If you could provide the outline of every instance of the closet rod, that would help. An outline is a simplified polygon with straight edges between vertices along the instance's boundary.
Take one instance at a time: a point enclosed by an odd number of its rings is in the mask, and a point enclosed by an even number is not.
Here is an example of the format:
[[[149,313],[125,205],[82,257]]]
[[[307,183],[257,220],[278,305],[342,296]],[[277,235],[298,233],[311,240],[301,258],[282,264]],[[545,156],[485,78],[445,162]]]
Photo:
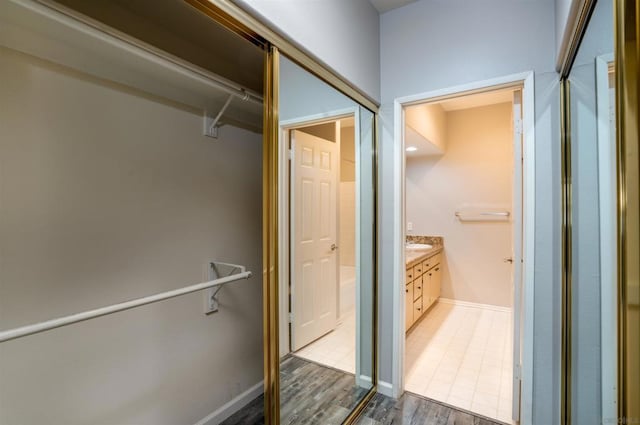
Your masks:
[[[244,266],[237,266],[241,272],[236,274],[189,286],[144,297],[108,306],[70,315],[0,332],[0,343],[38,333],[107,315],[141,306],[150,304],[209,288],[216,286],[220,286],[237,280],[250,278],[252,274],[250,271],[245,271]]]
[[[263,104],[263,97],[259,93],[241,86],[227,79],[166,52],[93,19],[79,13],[69,8],[50,0],[35,0],[37,4],[30,0],[11,0],[61,23],[80,32],[87,34],[129,52],[133,53],[154,63],[215,87],[244,101],[248,101],[259,104]]]

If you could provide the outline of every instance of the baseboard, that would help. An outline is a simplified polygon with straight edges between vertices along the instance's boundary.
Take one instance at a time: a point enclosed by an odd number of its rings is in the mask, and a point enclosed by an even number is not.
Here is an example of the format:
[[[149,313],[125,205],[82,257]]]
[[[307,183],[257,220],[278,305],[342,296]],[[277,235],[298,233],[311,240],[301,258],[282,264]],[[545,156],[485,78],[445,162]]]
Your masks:
[[[377,392],[386,396],[390,397],[394,397],[393,390],[393,385],[390,383],[383,381],[378,381],[377,388]]]
[[[217,425],[219,424],[248,404],[264,392],[264,382],[261,381],[225,404],[196,423],[195,425]]]
[[[356,384],[358,387],[368,389],[372,387],[372,379],[370,376],[362,375],[362,374],[356,376]]]
[[[510,312],[513,310],[509,307],[506,307],[493,305],[476,303],[464,301],[445,298],[440,297],[438,300],[439,303],[449,304],[462,306],[475,308],[479,308],[489,310],[504,312]]]

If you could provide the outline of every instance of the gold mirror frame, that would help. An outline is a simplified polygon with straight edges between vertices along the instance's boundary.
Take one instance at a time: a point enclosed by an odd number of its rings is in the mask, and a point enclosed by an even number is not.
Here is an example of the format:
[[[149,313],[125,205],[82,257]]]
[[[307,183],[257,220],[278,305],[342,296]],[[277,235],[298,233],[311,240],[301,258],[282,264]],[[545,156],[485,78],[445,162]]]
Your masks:
[[[640,210],[639,205],[640,177],[639,151],[640,145],[638,129],[639,116],[638,101],[640,87],[638,83],[638,62],[640,58],[640,0],[616,0],[614,4],[617,127],[618,203],[618,342],[618,419],[632,423],[640,421],[640,247]]]
[[[256,18],[229,0],[183,0],[217,22],[265,50],[264,87],[263,151],[263,297],[264,375],[265,425],[276,425],[280,424],[279,381],[278,319],[278,165],[278,128],[279,58],[281,53],[310,73],[374,113],[373,132],[374,204],[376,210],[374,214],[373,239],[375,249],[372,332],[372,378],[373,386],[345,420],[344,424],[353,424],[377,390],[377,293],[378,284],[377,271],[378,257],[377,226],[379,214],[377,193],[378,145],[378,103],[297,46],[261,22]]]
[[[571,327],[571,314],[572,252],[571,248],[572,234],[572,220],[571,153],[570,113],[569,84],[568,77],[563,77],[560,82],[561,163],[562,187],[561,193],[562,203],[562,273],[561,302],[562,306],[561,319],[562,324],[561,335],[561,383],[560,424],[567,425],[571,423],[571,350],[572,346]]]
[[[618,253],[618,419],[619,423],[635,423],[640,421],[640,182],[640,145],[638,123],[640,118],[638,104],[640,86],[638,82],[638,65],[640,57],[640,0],[613,0],[614,4],[614,28],[616,79],[617,169]],[[557,68],[560,73],[561,121],[562,212],[562,343],[561,366],[561,425],[571,424],[571,294],[572,284],[571,261],[571,220],[572,214],[570,120],[568,75],[596,0],[584,0],[570,41],[564,45],[563,60]]]

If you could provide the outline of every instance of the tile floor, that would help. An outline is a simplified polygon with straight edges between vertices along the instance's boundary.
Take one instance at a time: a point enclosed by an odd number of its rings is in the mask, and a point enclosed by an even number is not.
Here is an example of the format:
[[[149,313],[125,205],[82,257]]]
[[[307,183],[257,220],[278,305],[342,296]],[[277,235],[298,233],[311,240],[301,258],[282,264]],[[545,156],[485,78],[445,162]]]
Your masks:
[[[507,423],[511,423],[512,376],[511,312],[455,305],[439,302],[430,309],[426,317],[409,332],[406,341],[405,376],[405,390]]]
[[[294,353],[296,356],[300,357],[353,374],[355,373],[355,311],[351,310],[350,312],[346,313],[336,329],[317,340]]]

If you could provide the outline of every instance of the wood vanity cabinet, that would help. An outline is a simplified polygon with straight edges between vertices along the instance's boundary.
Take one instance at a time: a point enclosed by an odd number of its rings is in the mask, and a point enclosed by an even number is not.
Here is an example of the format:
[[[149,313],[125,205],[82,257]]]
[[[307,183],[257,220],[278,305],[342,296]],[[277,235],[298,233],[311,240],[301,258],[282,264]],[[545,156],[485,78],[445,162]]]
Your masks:
[[[440,296],[441,274],[441,260],[442,254],[440,253],[428,257],[417,264],[406,269],[405,290],[405,329],[408,330]]]

